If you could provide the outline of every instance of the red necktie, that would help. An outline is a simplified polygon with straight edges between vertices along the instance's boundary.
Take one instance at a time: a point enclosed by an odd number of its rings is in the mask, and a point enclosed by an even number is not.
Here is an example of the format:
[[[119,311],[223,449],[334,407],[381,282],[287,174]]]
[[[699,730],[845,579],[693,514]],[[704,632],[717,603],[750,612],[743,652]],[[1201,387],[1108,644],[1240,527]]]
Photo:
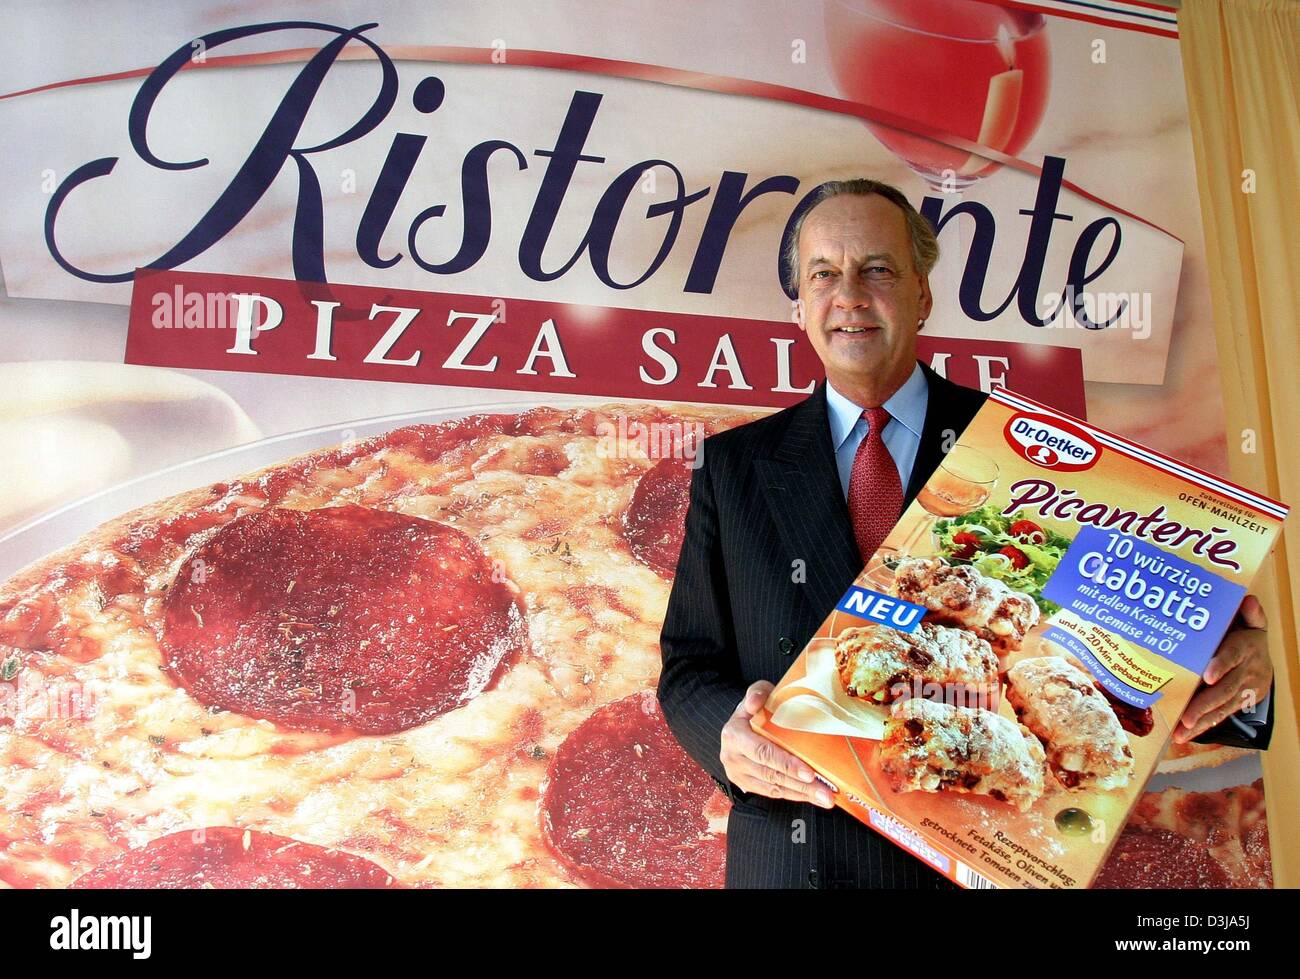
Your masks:
[[[862,413],[869,423],[869,431],[857,449],[851,472],[848,496],[848,507],[860,553],[865,565],[897,522],[901,514],[903,498],[897,467],[882,439],[883,429],[891,417],[884,407],[868,408]]]

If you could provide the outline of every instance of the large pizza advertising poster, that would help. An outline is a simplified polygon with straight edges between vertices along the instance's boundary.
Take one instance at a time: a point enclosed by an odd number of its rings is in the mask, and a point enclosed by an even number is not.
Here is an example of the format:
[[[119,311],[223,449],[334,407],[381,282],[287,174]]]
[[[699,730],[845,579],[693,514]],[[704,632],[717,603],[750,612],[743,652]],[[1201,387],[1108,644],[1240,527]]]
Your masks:
[[[542,4],[230,1],[172,4],[19,4],[1,44],[0,451],[0,884],[11,887],[124,886],[722,886],[728,800],[676,743],[658,708],[659,632],[681,543],[688,484],[705,438],[804,399],[823,375],[793,318],[782,255],[788,230],[821,182],[863,176],[897,184],[939,231],[934,310],[920,334],[921,359],[952,381],[987,390],[1002,385],[1212,472],[1226,471],[1226,448],[1187,109],[1173,12],[1149,3],[845,0]],[[1167,753],[1101,877],[1110,886],[1272,886],[1259,759],[1245,750],[1196,745]]]

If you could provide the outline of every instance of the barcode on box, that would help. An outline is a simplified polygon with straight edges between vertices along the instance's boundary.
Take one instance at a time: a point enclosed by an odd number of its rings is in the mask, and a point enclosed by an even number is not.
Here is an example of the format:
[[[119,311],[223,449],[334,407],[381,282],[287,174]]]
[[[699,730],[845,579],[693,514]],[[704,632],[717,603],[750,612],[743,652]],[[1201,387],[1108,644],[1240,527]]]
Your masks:
[[[958,860],[956,868],[957,882],[968,889],[998,889],[998,885],[978,873],[970,867]]]

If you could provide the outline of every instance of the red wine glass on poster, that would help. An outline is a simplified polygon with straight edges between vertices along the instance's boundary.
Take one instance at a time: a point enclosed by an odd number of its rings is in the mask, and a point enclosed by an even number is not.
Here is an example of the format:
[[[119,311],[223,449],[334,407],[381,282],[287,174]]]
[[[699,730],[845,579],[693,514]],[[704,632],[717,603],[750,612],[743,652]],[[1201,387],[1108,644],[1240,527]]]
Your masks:
[[[1043,15],[979,0],[826,0],[826,27],[834,71],[841,90],[849,99],[919,124],[935,134],[958,137],[1015,157],[1036,133],[1048,99],[1050,59]],[[998,170],[999,164],[927,136],[867,121],[872,133],[935,190],[953,193]]]

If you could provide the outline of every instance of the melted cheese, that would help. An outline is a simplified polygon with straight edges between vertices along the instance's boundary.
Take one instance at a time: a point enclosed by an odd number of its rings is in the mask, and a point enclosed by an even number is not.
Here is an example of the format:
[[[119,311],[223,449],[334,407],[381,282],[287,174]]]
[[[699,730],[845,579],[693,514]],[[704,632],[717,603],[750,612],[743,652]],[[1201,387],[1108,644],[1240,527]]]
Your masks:
[[[489,436],[456,446],[432,464],[391,446],[337,468],[319,470],[277,505],[307,509],[349,501],[441,521],[472,535],[520,590],[527,609],[529,652],[472,702],[411,730],[379,737],[285,731],[272,722],[205,708],[167,678],[157,640],[162,594],[191,547],[166,554],[146,582],[145,596],[122,595],[104,607],[87,585],[59,596],[68,631],[97,638],[103,652],[83,663],[52,653],[29,656],[24,674],[46,687],[65,685],[94,692],[93,708],[71,718],[24,716],[0,730],[0,882],[15,886],[63,886],[104,860],[170,832],[213,825],[240,825],[366,856],[407,886],[566,886],[572,881],[542,843],[538,822],[539,787],[558,745],[597,707],[653,685],[660,668],[658,635],[670,585],[633,557],[622,539],[621,518],[641,474],[654,464],[634,443],[616,457],[592,435],[560,434],[552,436]],[[726,410],[679,407],[674,416],[721,430],[754,418]],[[540,451],[559,448],[568,464],[553,474],[532,473]],[[610,411],[663,412],[629,405]]]

